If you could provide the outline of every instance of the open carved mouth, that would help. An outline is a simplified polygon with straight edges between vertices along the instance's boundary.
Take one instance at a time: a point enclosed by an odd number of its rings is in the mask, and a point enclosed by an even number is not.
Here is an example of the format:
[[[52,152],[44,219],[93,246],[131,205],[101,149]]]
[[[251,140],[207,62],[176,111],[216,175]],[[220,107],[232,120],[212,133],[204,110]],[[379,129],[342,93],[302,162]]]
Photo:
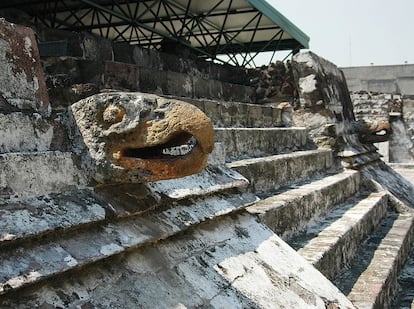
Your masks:
[[[384,136],[388,134],[387,130],[383,129],[377,132],[374,132],[374,135],[379,136]]]
[[[127,158],[133,158],[150,160],[153,159],[159,160],[160,159],[175,159],[184,157],[191,153],[197,145],[197,139],[189,133],[181,133],[171,138],[168,142],[154,146],[141,148],[127,148],[122,151],[122,157]]]

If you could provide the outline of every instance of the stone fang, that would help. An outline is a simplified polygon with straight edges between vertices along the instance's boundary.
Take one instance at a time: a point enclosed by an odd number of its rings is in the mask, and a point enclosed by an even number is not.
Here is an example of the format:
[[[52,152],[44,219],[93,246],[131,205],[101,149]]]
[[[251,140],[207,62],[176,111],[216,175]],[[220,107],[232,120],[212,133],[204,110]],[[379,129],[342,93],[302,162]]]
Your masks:
[[[181,156],[186,155],[192,151],[196,144],[196,140],[193,136],[187,143],[188,144],[183,145],[166,148],[165,147],[162,151],[163,154],[168,155],[177,156]]]

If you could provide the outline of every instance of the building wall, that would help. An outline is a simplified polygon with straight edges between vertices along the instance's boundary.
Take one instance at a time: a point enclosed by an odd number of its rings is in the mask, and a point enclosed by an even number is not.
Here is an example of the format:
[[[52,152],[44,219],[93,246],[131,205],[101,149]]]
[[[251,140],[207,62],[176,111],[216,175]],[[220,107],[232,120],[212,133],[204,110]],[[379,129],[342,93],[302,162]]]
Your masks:
[[[354,91],[367,90],[365,91],[388,93],[399,93],[408,96],[414,96],[414,64],[409,64],[405,65],[374,66],[349,67],[342,68],[346,78],[349,90]]]

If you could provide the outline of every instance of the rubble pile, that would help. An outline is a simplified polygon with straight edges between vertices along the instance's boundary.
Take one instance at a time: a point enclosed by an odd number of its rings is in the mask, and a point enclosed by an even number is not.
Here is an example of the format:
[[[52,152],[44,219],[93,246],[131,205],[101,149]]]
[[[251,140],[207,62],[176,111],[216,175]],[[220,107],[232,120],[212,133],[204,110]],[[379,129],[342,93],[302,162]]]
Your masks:
[[[294,103],[298,97],[296,88],[293,81],[293,74],[290,61],[289,60],[285,63],[278,61],[267,66],[262,66],[249,71],[250,79],[250,85],[255,88],[254,94],[251,102],[259,104],[276,103],[287,102]]]

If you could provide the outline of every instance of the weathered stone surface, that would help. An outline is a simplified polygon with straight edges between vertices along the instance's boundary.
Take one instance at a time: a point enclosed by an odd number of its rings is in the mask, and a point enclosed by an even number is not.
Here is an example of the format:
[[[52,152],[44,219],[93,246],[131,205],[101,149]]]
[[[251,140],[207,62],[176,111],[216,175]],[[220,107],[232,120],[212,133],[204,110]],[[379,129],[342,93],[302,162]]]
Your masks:
[[[120,220],[92,225],[93,221],[102,220],[103,212],[103,206],[94,203],[94,196],[89,196],[91,204],[84,205],[84,209],[62,226],[76,228],[88,222],[90,226],[86,233],[82,231],[68,233],[64,230],[56,231],[55,234],[59,234],[59,238],[47,237],[40,239],[33,239],[17,252],[12,248],[3,250],[0,254],[0,295],[22,288],[46,278],[58,275],[63,272],[87,265],[150,243],[156,243],[163,239],[170,237],[204,221],[226,215],[241,209],[254,202],[257,198],[252,194],[247,193],[235,195],[220,195],[202,198],[194,197],[188,200],[171,202],[150,212],[143,213],[139,216],[128,216]],[[47,225],[55,223],[43,214],[43,218],[37,218],[23,213],[23,218],[42,224],[43,226],[34,226],[27,229],[28,232],[41,234],[47,231],[41,229],[51,227]],[[62,215],[52,208],[51,212],[58,215],[55,221],[62,219]],[[42,213],[43,208],[37,208],[38,213]],[[78,207],[74,204],[71,213]],[[77,221],[79,226],[70,226]],[[27,237],[40,235],[22,235]],[[15,236],[6,234],[11,239]],[[65,211],[65,204],[61,211]],[[116,200],[109,199],[110,203]],[[82,195],[83,199],[88,198]],[[137,192],[129,192],[133,194]]]
[[[345,119],[350,120],[354,120],[352,105],[345,78],[343,74],[336,65],[322,58],[311,52],[305,52],[294,55],[292,65],[295,79],[298,84],[300,103],[301,107],[317,109],[324,108],[332,112],[332,116],[340,120]]]
[[[300,108],[294,111],[293,116],[293,125],[298,126],[306,126],[310,131],[310,135],[314,140],[317,145],[326,148],[330,148],[336,151],[341,151],[347,145],[355,145],[365,151],[358,138],[348,138],[355,132],[353,107],[343,73],[332,63],[322,58],[311,52],[297,53],[293,58],[292,65],[295,80],[299,92],[300,104]]]
[[[50,146],[52,142],[54,130],[52,124],[43,118],[42,118],[40,114],[34,113],[31,115],[26,115],[20,112],[13,112],[15,113],[4,114],[0,114],[0,153],[15,152],[40,151],[45,151],[50,150]]]
[[[120,61],[128,63],[134,63],[141,67],[156,71],[160,70],[181,73],[190,78],[197,78],[210,79],[235,84],[246,85],[248,81],[248,76],[245,69],[225,64],[224,65],[206,61],[194,59],[187,57],[182,57],[169,53],[158,52],[152,49],[147,49],[136,46],[132,47],[123,45],[119,43],[114,44],[115,61]]]
[[[228,160],[233,160],[237,158],[247,158],[258,157],[273,154],[290,152],[296,150],[301,150],[308,146],[307,131],[305,128],[215,128],[216,140],[222,142],[225,146],[226,155]]]
[[[384,94],[378,95],[374,95],[367,92],[362,91],[355,93],[351,93],[351,99],[353,103],[354,109],[354,113],[357,120],[366,119],[372,119],[385,121],[389,120],[389,112],[392,110],[401,112],[401,99],[396,96],[394,101],[393,96]]]
[[[212,121],[216,127],[232,127],[236,128],[251,127],[257,127],[261,128],[272,127],[279,127],[284,125],[282,121],[282,109],[276,106],[267,106],[235,102],[231,102],[212,100],[199,99],[179,98],[200,108]]]
[[[379,227],[364,244],[360,249],[357,258],[352,262],[350,270],[345,270],[334,281],[344,294],[359,308],[392,308],[390,307],[395,291],[398,274],[408,257],[412,246],[412,242],[414,238],[414,227],[412,213],[401,214],[390,212]]]
[[[167,196],[172,199],[180,199],[192,196],[204,195],[236,188],[242,189],[247,187],[249,183],[247,179],[233,170],[223,165],[219,166],[208,166],[205,170],[200,173],[182,178],[178,180],[166,180],[145,184],[156,195],[162,195]]]
[[[9,23],[0,17],[0,96],[7,104],[22,110],[34,111],[47,116],[50,112],[49,101],[45,82],[41,66],[36,40],[33,31],[29,28]]]
[[[381,190],[387,190],[404,203],[410,208],[414,208],[414,185],[409,181],[396,172],[389,166],[381,161],[379,161],[372,164],[361,167],[361,171],[365,177],[373,180],[380,185]]]
[[[72,105],[70,109],[71,126],[74,132],[73,137],[75,145],[75,152],[81,155],[82,167],[91,178],[100,183],[144,182],[183,177],[199,172],[205,167],[209,153],[212,151],[214,134],[211,122],[207,116],[194,106],[183,102],[139,93],[107,93],[93,96]]]
[[[356,168],[377,161],[380,157],[372,143],[388,140],[391,130],[386,120],[381,123],[366,119],[356,122],[351,100],[343,73],[332,63],[310,52],[296,54],[293,59],[292,65],[299,92],[301,108],[294,112],[293,123],[297,126],[305,126],[309,128],[310,135],[318,146],[333,149],[344,161],[347,167]]]
[[[104,264],[97,264],[80,273],[77,280],[67,279],[47,283],[33,291],[22,291],[18,297],[4,297],[1,301],[1,305],[10,307],[31,308],[38,306],[89,307],[107,308],[111,307],[126,308],[152,307],[157,308],[185,307],[234,308],[317,308],[324,309],[331,304],[343,308],[354,308],[352,304],[325,278],[308,263],[255,218],[248,215],[237,215],[201,225],[179,236],[132,251],[116,259],[112,259]],[[75,264],[78,258],[69,251],[58,252],[52,261],[66,257],[67,263]],[[131,230],[139,230],[138,226]],[[117,250],[114,244],[112,249]]]
[[[328,169],[333,166],[333,159],[331,150],[308,150],[285,154],[275,155],[259,158],[247,159],[229,163],[228,166],[234,169],[248,179],[251,183],[251,188],[258,193],[270,192],[275,191],[281,187],[300,181],[324,172]]]
[[[135,91],[139,90],[139,71],[137,65],[105,61],[105,72],[103,75],[103,87],[106,88],[120,90]]]
[[[294,239],[288,242],[304,257],[328,278],[332,280],[344,266],[348,265],[353,259],[360,244],[367,236],[371,234],[378,225],[382,218],[386,215],[388,203],[388,198],[385,192],[372,193],[368,196],[363,196],[356,199],[347,200],[346,204],[340,206],[334,209],[323,219],[318,218],[311,223],[304,232]]]
[[[101,61],[113,60],[112,42],[109,40],[95,34],[87,32],[77,32],[65,30],[48,28],[46,27],[38,27],[37,32],[40,40],[39,47],[42,57],[49,57],[53,56],[58,57],[66,56],[73,57],[77,57],[82,59],[98,61],[103,62]]]
[[[278,193],[259,201],[247,209],[250,213],[258,215],[264,223],[285,240],[305,229],[307,224],[314,218],[322,217],[327,213],[336,205],[343,202],[348,198],[358,192],[361,183],[360,174],[354,171],[346,171],[321,179],[317,179],[311,182],[298,187]]]
[[[402,271],[398,279],[398,290],[397,296],[394,300],[391,306],[393,308],[397,308],[401,309],[406,308],[412,308],[414,305],[414,291],[412,287],[414,286],[414,251],[412,251],[409,258]]]
[[[403,119],[400,117],[390,117],[391,126],[393,130],[393,133],[390,138],[389,143],[389,161],[397,163],[414,163],[414,121],[413,123],[414,118],[410,120]]]
[[[38,237],[47,233],[51,233],[57,230],[64,230],[72,228],[78,228],[83,225],[98,221],[103,221],[106,217],[106,210],[89,190],[78,190],[74,191],[68,191],[64,193],[52,194],[16,200],[0,200],[0,216],[2,219],[0,222],[0,241],[1,245],[25,238],[31,238]]]
[[[82,172],[76,167],[72,159],[72,154],[56,151],[50,151],[48,152],[26,153],[12,153],[0,154],[0,199],[5,198],[16,197],[35,196],[55,192],[59,192],[76,188],[81,188],[85,186],[86,182]]]

